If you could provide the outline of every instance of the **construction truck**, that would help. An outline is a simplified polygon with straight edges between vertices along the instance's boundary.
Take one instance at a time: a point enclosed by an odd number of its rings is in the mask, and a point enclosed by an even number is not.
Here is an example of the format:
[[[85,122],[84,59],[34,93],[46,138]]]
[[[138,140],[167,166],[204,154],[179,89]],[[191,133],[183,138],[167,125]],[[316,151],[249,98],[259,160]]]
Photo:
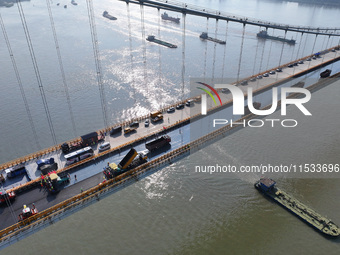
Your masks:
[[[9,205],[11,201],[12,202],[15,199],[16,195],[14,191],[7,192],[7,191],[2,192],[1,190],[0,195],[0,205],[5,205],[5,204]]]
[[[150,151],[156,150],[164,146],[168,145],[171,141],[171,137],[167,135],[166,135],[161,136],[161,137],[149,142],[145,144],[146,149],[148,149]]]
[[[49,171],[54,171],[58,169],[58,165],[55,161],[53,157],[52,157],[48,159],[40,159],[36,161],[37,165],[37,170],[40,170],[44,176],[45,175],[48,174]]]
[[[159,111],[155,111],[150,113],[150,117],[152,122],[157,122],[163,119],[163,116],[161,112]]]
[[[44,176],[41,176],[41,185],[45,187],[51,193],[55,193],[59,191],[62,187],[64,185],[70,181],[70,176],[68,173],[64,172],[62,172],[58,174],[54,171],[53,171]]]
[[[138,153],[137,152],[133,147],[128,153],[120,162],[118,165],[114,163],[110,163],[105,167],[103,172],[106,178],[106,179],[110,179],[114,178],[119,175],[144,163],[147,162],[147,155],[149,151],[147,150],[142,151]]]
[[[38,213],[38,211],[33,203],[32,208],[32,209],[29,207],[25,205],[23,207],[22,213],[19,214],[18,219],[19,222],[24,220]]]

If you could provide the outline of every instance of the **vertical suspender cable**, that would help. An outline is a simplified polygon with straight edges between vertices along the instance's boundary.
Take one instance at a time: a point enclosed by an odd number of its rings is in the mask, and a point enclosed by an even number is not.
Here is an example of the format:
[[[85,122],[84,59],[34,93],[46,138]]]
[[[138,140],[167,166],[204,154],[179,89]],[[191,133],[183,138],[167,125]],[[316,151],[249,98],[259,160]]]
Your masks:
[[[297,59],[299,59],[299,55],[302,42],[303,36],[303,31],[301,34],[300,41],[297,53],[296,58]]]
[[[281,65],[282,58],[283,54],[284,48],[285,43],[282,43],[282,47],[280,55],[279,64],[280,67]],[[286,29],[285,32],[284,39],[286,39],[287,31]]]
[[[223,82],[224,76],[225,66],[226,52],[227,46],[227,42],[228,26],[229,22],[227,20],[226,27],[226,31],[225,40],[226,44],[225,44],[223,56],[222,67],[222,75],[221,79],[222,78],[221,82]]]
[[[324,45],[326,40],[326,36],[324,36],[324,38],[321,48],[321,50],[324,50]]]
[[[181,73],[182,83],[182,91],[181,89],[182,100],[184,99],[184,95],[185,79],[184,80],[185,74],[185,48],[186,26],[186,14],[184,11],[182,14],[183,23],[182,38],[182,69]]]
[[[135,90],[135,82],[134,69],[134,65],[132,49],[132,35],[131,28],[130,13],[129,4],[127,1],[127,13],[128,21],[129,39],[129,43],[130,57],[131,69],[130,69],[132,77],[132,89],[133,97],[136,103]]]
[[[48,11],[50,19],[51,26],[55,43],[55,45],[57,53],[59,65],[62,77],[63,83],[67,101],[68,106],[70,114],[73,130],[75,137],[77,134],[76,127],[74,119],[74,117],[72,109],[71,102],[68,89],[68,84],[67,84],[61,56],[58,40],[54,23],[54,21],[51,9],[50,1],[48,0],[46,0]]]
[[[207,52],[208,44],[206,41],[205,47],[204,62],[204,69],[203,76],[205,80],[206,78],[206,74],[207,58]],[[208,34],[209,24],[209,18],[207,18],[206,31],[207,35]]]
[[[3,22],[1,14],[0,15],[0,23],[4,37],[12,63],[13,67],[16,77],[20,90],[24,103],[26,110],[27,115],[31,126],[35,142],[38,150],[42,149],[41,148],[36,131],[33,120],[30,110],[27,100],[19,73],[15,60],[10,44],[5,27],[4,23]]]
[[[264,52],[266,41],[265,39],[262,50],[260,63],[259,68],[259,73],[261,73],[263,60]]]
[[[216,48],[217,44],[215,41],[214,46],[213,60],[212,75],[212,81],[214,81],[215,70],[216,58]],[[217,38],[218,26],[218,19],[216,19],[215,32],[215,38]]]
[[[17,216],[16,216],[11,202],[9,198],[9,197],[4,196],[5,201],[7,206],[9,209],[11,215],[15,223],[16,221],[17,223]],[[2,185],[1,186],[1,190],[2,194],[6,194],[6,192]],[[20,229],[20,226],[19,227]]]
[[[255,74],[255,70],[257,57],[258,52],[259,42],[261,40],[257,40],[256,48],[254,62],[252,74],[253,76]],[[261,27],[259,27],[259,33],[261,31]]]
[[[305,50],[308,39],[309,34],[306,34],[305,39],[304,48],[303,46],[302,56],[306,55],[305,54],[305,52],[304,54]]]
[[[313,54],[316,42],[318,34],[316,34],[312,49],[311,56]],[[309,61],[308,68],[309,69],[311,62],[312,61]]]
[[[330,39],[331,36],[328,36],[328,38],[325,49],[328,49],[329,46],[328,46]],[[325,54],[324,56],[323,54],[322,63],[324,60]],[[323,49],[324,51],[324,48]],[[333,64],[333,63],[332,62],[332,64]]]
[[[162,69],[161,54],[162,53],[161,50],[162,46],[161,45],[157,46],[159,47],[159,84],[158,84],[160,87],[161,83]],[[161,18],[160,9],[158,9],[158,35],[159,39],[161,39],[160,30],[160,24]]]
[[[93,5],[92,0],[86,0],[90,27],[94,57],[96,67],[97,81],[99,89],[101,102],[102,111],[105,129],[106,128],[108,127],[108,121],[106,103],[104,88],[103,82],[102,79],[102,71],[101,67],[99,51],[98,46],[98,41],[97,37],[95,21],[94,16]]]
[[[294,47],[292,51],[291,58],[291,62],[294,61],[294,55],[295,47]],[[293,72],[293,76],[295,73],[296,66],[294,64]],[[295,41],[297,41],[298,33],[296,33],[296,36]],[[298,59],[296,58],[295,58],[296,61]]]
[[[244,38],[246,23],[243,23],[243,28],[242,37],[241,46],[239,60],[238,66],[238,70],[236,84],[239,82],[240,70],[241,66],[242,56],[243,50]]]
[[[294,46],[292,52],[291,57],[291,61],[293,61],[295,48]],[[297,41],[298,33],[296,33],[296,36],[295,41]]]
[[[270,57],[271,56],[272,44],[273,40],[270,40],[270,46],[268,56],[266,70],[268,70]],[[273,28],[273,35],[272,35],[274,38],[274,34],[275,30]]]
[[[141,23],[142,37],[143,51],[143,55],[144,73],[144,84],[148,95],[147,73],[146,56],[146,44],[145,39],[146,41],[145,32],[144,15],[144,8],[143,3],[140,4],[141,18]]]
[[[25,35],[29,50],[34,69],[40,92],[48,122],[52,138],[54,144],[57,144],[57,141],[52,121],[49,110],[48,105],[43,86],[42,82],[34,51],[32,43],[27,25],[21,2],[20,0],[16,0],[17,5]]]

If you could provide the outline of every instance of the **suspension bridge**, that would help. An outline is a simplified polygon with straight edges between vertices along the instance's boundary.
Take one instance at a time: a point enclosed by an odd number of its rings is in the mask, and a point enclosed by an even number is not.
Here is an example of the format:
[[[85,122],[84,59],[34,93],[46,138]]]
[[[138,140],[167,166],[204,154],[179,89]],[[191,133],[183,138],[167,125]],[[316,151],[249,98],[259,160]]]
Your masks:
[[[180,84],[176,85],[181,93],[178,101],[159,109],[165,115],[162,124],[154,124],[139,128],[135,134],[127,136],[122,135],[113,137],[107,135],[104,139],[114,145],[110,150],[100,153],[95,145],[94,149],[95,155],[70,166],[65,165],[66,161],[59,144],[44,87],[29,28],[25,16],[25,11],[21,2],[17,0],[16,4],[27,44],[49,129],[53,143],[51,147],[5,163],[0,166],[2,171],[19,164],[26,164],[27,177],[23,179],[6,179],[2,186],[8,191],[14,191],[20,194],[16,201],[6,209],[1,216],[4,220],[1,226],[0,238],[4,245],[10,243],[13,233],[27,230],[25,224],[32,225],[36,221],[42,221],[56,212],[77,204],[79,200],[92,198],[97,199],[103,186],[98,186],[102,175],[101,170],[105,163],[101,160],[118,161],[131,146],[143,150],[145,141],[165,132],[171,135],[173,141],[171,151],[164,151],[160,154],[151,156],[150,162],[105,184],[108,190],[112,184],[115,188],[121,181],[129,180],[161,165],[174,159],[177,155],[182,155],[192,148],[196,147],[228,131],[232,127],[216,130],[206,130],[192,142],[189,136],[189,122],[201,120],[199,98],[187,96],[185,92],[188,82],[186,62],[191,56],[187,52],[188,32],[185,20],[190,16],[206,17],[206,24],[202,25],[202,31],[208,33],[209,20],[215,20],[215,38],[221,35],[217,32],[221,23],[225,22],[224,45],[217,45],[223,47],[222,70],[222,82],[226,63],[226,50],[234,45],[229,42],[231,36],[228,30],[234,23],[241,24],[240,35],[240,43],[234,51],[238,51],[237,59],[231,61],[236,65],[231,83],[245,91],[249,87],[253,87],[256,94],[276,86],[289,86],[303,79],[311,72],[321,72],[320,68],[331,66],[340,59],[339,42],[340,28],[295,26],[264,21],[243,17],[173,1],[126,1],[118,1],[126,4],[126,15],[128,22],[128,32],[131,72],[133,72],[136,58],[133,54],[131,15],[130,4],[136,5],[140,10],[140,17],[132,17],[140,19],[144,83],[148,82],[147,49],[150,45],[146,43],[146,21],[145,8],[156,9],[158,17],[157,28],[159,38],[162,28],[160,24],[161,16],[160,10],[181,14],[180,28],[181,34],[181,48],[172,50],[179,50],[181,58]],[[36,191],[41,179],[35,163],[37,158],[55,157],[60,167],[57,173],[66,172],[75,173],[86,190],[80,197],[75,190],[79,183],[72,183],[61,192],[67,193],[68,200],[55,200],[48,202],[42,201],[40,196],[47,196]],[[104,80],[105,68],[103,68],[97,28],[95,11],[92,0],[86,0],[86,7],[91,37],[96,80],[99,93],[103,124],[103,128],[98,133],[109,133],[114,126],[126,127],[134,121],[143,122],[150,115],[136,116],[124,122],[111,124]],[[246,33],[248,26],[256,27],[259,31],[264,30],[276,37],[276,31],[282,31],[284,36],[278,44],[281,49],[279,54],[273,55],[276,59],[272,60],[273,66],[264,68],[264,55],[268,53],[268,64],[271,56],[273,42],[271,41],[269,50],[265,51],[265,46],[260,47],[260,39],[255,43],[254,62],[249,65],[251,70],[245,77],[242,71],[245,59],[251,59],[249,55],[245,56],[244,49],[247,40]],[[61,52],[51,2],[46,0],[46,10],[48,14],[64,91],[73,133],[77,136],[78,134],[71,97],[69,90],[70,86],[65,74],[63,56]],[[14,71],[37,147],[41,150],[38,135],[22,81],[20,71],[16,63],[16,56],[11,47],[11,41],[6,32],[6,25],[0,13],[0,24]],[[22,224],[15,224],[17,215],[23,203],[35,203],[42,213]],[[217,41],[212,43],[213,55],[212,78],[207,76],[207,51],[205,51],[202,80],[214,79],[214,71],[218,64],[216,58]],[[221,93],[222,107],[215,107],[210,100],[208,112],[215,113],[231,106],[232,99],[230,94]],[[301,38],[298,47],[292,51],[287,61],[284,52],[288,46],[285,42],[289,35]],[[165,111],[170,107],[174,107],[186,103],[188,99],[197,100],[193,107],[186,107],[171,114]],[[161,60],[161,46],[159,46],[159,73],[164,71]],[[311,85],[318,87],[313,82],[304,86],[308,88]],[[77,138],[67,143],[75,143],[80,140]],[[322,81],[320,86],[324,86],[329,80]],[[322,41],[321,47],[317,47],[318,40]],[[314,36],[311,44],[308,36]],[[268,106],[264,101],[261,106]],[[96,162],[95,168],[91,162]],[[136,83],[133,78],[131,83]],[[135,89],[134,84],[130,88]]]

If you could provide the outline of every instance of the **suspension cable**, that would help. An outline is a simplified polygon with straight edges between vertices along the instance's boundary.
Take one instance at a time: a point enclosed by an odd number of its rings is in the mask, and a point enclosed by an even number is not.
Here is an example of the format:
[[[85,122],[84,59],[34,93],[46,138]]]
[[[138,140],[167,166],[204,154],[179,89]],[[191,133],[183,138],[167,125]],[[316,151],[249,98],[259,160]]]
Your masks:
[[[203,76],[205,80],[206,78],[206,71],[207,61],[207,57],[208,43],[205,44],[205,48],[204,63],[204,71]],[[206,28],[206,32],[208,35],[209,25],[209,18],[207,18]]]
[[[318,34],[317,36],[316,34],[315,38],[312,49],[311,56],[313,54],[316,42]],[[312,61],[309,61],[308,68],[309,69],[311,62]]]
[[[144,13],[144,8],[143,3],[140,4],[141,18],[141,22],[142,38],[143,50],[143,54],[144,72],[144,84],[148,95],[147,73],[146,56],[146,45],[145,38],[146,40],[145,31]]]
[[[296,59],[299,59],[299,55],[302,42],[303,37],[303,33],[301,33],[300,41],[299,46],[297,52]]]
[[[1,191],[4,197],[4,199],[8,208],[9,208],[10,213],[15,223],[17,220],[12,204],[9,198],[9,194],[8,196],[7,193],[3,187],[3,185],[1,185]]]
[[[225,40],[226,44],[225,44],[223,56],[222,67],[222,81],[220,82],[223,82],[224,76],[225,63],[226,55],[227,42],[228,26],[229,22],[227,20],[226,27],[226,31]]]
[[[263,59],[264,55],[264,52],[266,41],[265,39],[262,49],[261,58],[259,68],[259,74],[261,72],[262,68]]]
[[[270,57],[271,55],[272,46],[273,40],[270,40],[270,46],[268,56],[266,68],[266,70],[268,70]],[[274,34],[275,30],[273,28],[273,35],[272,35],[274,38]]]
[[[98,46],[98,41],[97,37],[95,21],[92,0],[86,0],[87,6],[88,15],[91,34],[94,57],[96,67],[97,81],[99,89],[101,102],[102,111],[104,123],[105,128],[108,127],[108,123],[107,110],[105,95],[103,82],[102,79],[102,71],[101,67],[100,56]]]
[[[294,46],[292,52],[291,57],[291,61],[293,61],[295,48]],[[295,41],[297,41],[298,33],[296,33]]]
[[[285,43],[282,43],[282,47],[280,55],[279,64],[280,67],[281,65],[282,58],[283,54],[284,48]],[[285,30],[284,41],[285,41],[287,33],[287,30]]]
[[[161,50],[162,46],[160,44],[158,48],[159,50],[159,87],[161,84],[162,68],[161,54],[162,54]],[[158,35],[159,39],[161,39],[160,28],[160,24],[161,18],[160,9],[158,9]]]
[[[32,130],[35,142],[38,150],[41,150],[41,146],[40,146],[36,130],[34,124],[33,120],[28,103],[24,90],[21,79],[16,63],[13,52],[12,51],[7,33],[2,18],[1,13],[0,16],[0,23],[4,37],[7,47],[9,54],[11,58],[12,64],[16,77],[20,90],[25,107],[26,111]]]
[[[253,68],[252,75],[256,74],[255,73],[255,71],[257,56],[258,52],[259,42],[261,40],[257,40],[256,47],[255,55]],[[261,31],[261,27],[259,27],[259,33]]]
[[[186,15],[183,11],[182,16],[183,21],[182,38],[182,70],[181,74],[182,82],[182,89],[181,93],[182,97],[182,101],[184,98],[184,92],[185,82],[184,78],[185,74],[185,46],[186,28]]]
[[[54,144],[57,144],[57,141],[52,121],[49,109],[42,82],[40,74],[35,55],[32,43],[26,21],[23,9],[21,4],[21,0],[16,0],[17,5],[20,17],[24,31],[29,50],[31,58],[39,88],[44,108],[49,126],[52,138]]]
[[[73,130],[75,137],[77,134],[77,132],[74,117],[72,109],[71,102],[69,94],[68,85],[66,81],[66,77],[65,74],[62,60],[60,50],[57,36],[54,21],[53,16],[52,14],[50,0],[46,0],[49,16],[52,30],[55,43],[55,45],[57,53],[59,65],[62,77],[62,79],[66,96],[68,106],[70,114]]]
[[[129,37],[129,41],[130,59],[130,65],[131,69],[130,69],[132,76],[132,90],[133,98],[135,101],[136,104],[136,95],[135,97],[136,91],[135,84],[134,67],[134,63],[132,49],[132,34],[131,29],[130,12],[129,4],[130,3],[126,2],[127,6],[127,11],[128,23]]]
[[[217,44],[215,41],[214,45],[213,60],[212,75],[212,83],[214,80],[215,71],[216,57],[216,48]],[[218,26],[218,19],[216,19],[215,32],[215,38],[217,38]]]
[[[241,46],[239,60],[238,66],[238,70],[236,84],[239,82],[240,71],[242,58],[243,49],[244,39],[245,29],[246,25],[247,24],[243,23],[243,28],[242,37]]]
[[[326,47],[324,48],[328,49],[329,45],[330,37],[332,36],[328,36],[328,41],[327,39]],[[323,55],[322,60],[323,63],[324,59],[325,55]],[[322,49],[324,49],[323,47]]]

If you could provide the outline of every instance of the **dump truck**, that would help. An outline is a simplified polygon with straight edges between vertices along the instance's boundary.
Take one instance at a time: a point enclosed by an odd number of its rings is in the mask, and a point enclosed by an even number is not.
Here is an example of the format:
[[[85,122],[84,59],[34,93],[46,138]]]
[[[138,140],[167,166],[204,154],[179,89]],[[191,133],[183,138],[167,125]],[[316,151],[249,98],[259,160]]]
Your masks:
[[[133,147],[128,153],[121,161],[118,165],[115,163],[108,163],[108,166],[105,167],[103,172],[106,177],[106,179],[111,179],[123,173],[140,165],[146,162],[147,162],[147,155],[149,151],[144,151],[137,153],[135,149]]]
[[[48,172],[57,170],[58,169],[58,165],[55,161],[53,157],[52,157],[48,159],[41,159],[36,161],[37,165],[37,170],[40,170],[44,176],[45,175],[49,173]]]
[[[161,112],[159,111],[155,111],[150,113],[150,117],[152,122],[157,122],[163,119],[163,116]]]
[[[158,149],[164,146],[169,144],[171,141],[171,140],[170,136],[166,135],[164,135],[150,142],[145,144],[146,149],[148,149],[150,151]]]

